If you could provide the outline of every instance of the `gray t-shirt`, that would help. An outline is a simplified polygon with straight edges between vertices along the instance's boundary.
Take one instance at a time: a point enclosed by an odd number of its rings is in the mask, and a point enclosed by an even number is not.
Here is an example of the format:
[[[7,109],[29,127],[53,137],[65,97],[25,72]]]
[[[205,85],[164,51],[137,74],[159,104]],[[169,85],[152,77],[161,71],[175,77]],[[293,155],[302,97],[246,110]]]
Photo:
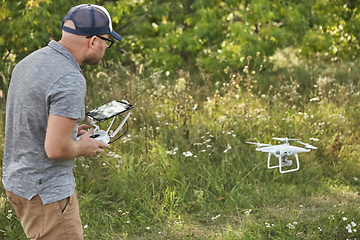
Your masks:
[[[48,158],[44,148],[45,138],[49,113],[78,120],[78,123],[83,121],[85,113],[84,103],[86,91],[86,81],[78,64],[70,52],[60,44],[51,40],[47,46],[32,53],[18,63],[12,73],[10,84],[7,97],[6,109],[5,144],[3,163],[3,184],[5,189],[29,200],[36,195],[40,196],[44,204],[61,200],[72,195],[75,189],[75,179],[72,171],[75,160],[59,161]],[[72,139],[76,140],[77,132],[77,125],[72,133]]]

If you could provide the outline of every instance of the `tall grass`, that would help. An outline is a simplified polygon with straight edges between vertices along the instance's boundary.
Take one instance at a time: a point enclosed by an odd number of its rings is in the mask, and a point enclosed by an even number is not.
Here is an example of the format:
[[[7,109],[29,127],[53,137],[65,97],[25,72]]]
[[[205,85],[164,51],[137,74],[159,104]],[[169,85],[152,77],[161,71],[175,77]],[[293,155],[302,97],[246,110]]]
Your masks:
[[[129,120],[129,132],[111,146],[111,150],[92,158],[77,158],[74,172],[76,176],[79,201],[86,239],[353,239],[358,237],[359,213],[358,180],[360,176],[359,159],[359,111],[358,63],[346,63],[327,65],[319,61],[315,64],[307,62],[285,68],[279,66],[276,71],[253,74],[229,73],[229,82],[213,82],[210,74],[180,71],[169,75],[155,69],[149,74],[128,72],[112,63],[102,63],[107,66],[86,69],[88,83],[87,106],[88,110],[114,99],[124,99],[135,105]],[[248,140],[276,144],[272,137],[294,137],[319,147],[313,152],[300,154],[300,171],[281,175],[277,170],[268,170],[266,164],[267,154],[255,152],[253,145],[244,144]],[[21,227],[3,193],[0,202],[0,238],[7,239],[24,238]]]

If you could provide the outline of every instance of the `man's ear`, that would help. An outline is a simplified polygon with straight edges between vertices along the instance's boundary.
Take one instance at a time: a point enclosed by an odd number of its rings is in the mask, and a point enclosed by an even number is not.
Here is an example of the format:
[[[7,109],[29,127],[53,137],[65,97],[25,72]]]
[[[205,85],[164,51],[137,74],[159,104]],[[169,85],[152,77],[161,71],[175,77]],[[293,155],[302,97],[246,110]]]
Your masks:
[[[91,36],[93,37],[89,38],[88,47],[90,48],[94,48],[96,38],[98,37],[95,36]]]

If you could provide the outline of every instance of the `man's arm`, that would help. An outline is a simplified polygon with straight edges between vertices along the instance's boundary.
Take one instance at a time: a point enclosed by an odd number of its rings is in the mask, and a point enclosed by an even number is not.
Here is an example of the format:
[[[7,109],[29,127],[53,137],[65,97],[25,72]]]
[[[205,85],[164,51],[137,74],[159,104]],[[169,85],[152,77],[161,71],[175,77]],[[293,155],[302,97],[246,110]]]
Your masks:
[[[90,130],[83,135],[80,140],[74,141],[71,136],[75,127],[77,123],[77,120],[57,115],[49,114],[47,129],[45,140],[45,151],[49,158],[56,160],[69,160],[75,157],[79,156],[90,157],[97,153],[101,153],[105,150],[102,148],[109,148],[108,144],[89,137],[94,130]]]

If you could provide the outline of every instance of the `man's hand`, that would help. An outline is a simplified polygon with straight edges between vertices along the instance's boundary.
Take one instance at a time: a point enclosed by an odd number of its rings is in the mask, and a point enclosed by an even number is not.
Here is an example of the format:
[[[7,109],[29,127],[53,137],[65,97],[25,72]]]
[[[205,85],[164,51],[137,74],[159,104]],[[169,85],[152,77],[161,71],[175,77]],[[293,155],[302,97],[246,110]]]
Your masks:
[[[91,128],[91,126],[85,124],[81,124],[83,125],[78,126],[78,132],[77,137],[78,137],[86,133],[88,131],[85,131]]]
[[[91,134],[93,133],[94,129],[91,129],[84,134],[83,135],[78,142],[81,148],[81,156],[88,157],[90,157],[95,155],[98,153],[103,153],[104,149],[105,148],[109,148],[109,144],[103,142],[90,137]]]
[[[77,120],[57,115],[49,114],[48,123],[46,134],[45,143],[45,151],[49,158],[56,160],[69,160],[75,157],[80,156],[90,157],[103,152],[105,148],[109,148],[108,144],[89,137],[93,133],[93,129],[92,129],[83,134],[83,135],[79,141],[74,141],[71,136],[75,127],[77,123]],[[80,125],[79,128],[81,132],[85,130],[87,125]]]

